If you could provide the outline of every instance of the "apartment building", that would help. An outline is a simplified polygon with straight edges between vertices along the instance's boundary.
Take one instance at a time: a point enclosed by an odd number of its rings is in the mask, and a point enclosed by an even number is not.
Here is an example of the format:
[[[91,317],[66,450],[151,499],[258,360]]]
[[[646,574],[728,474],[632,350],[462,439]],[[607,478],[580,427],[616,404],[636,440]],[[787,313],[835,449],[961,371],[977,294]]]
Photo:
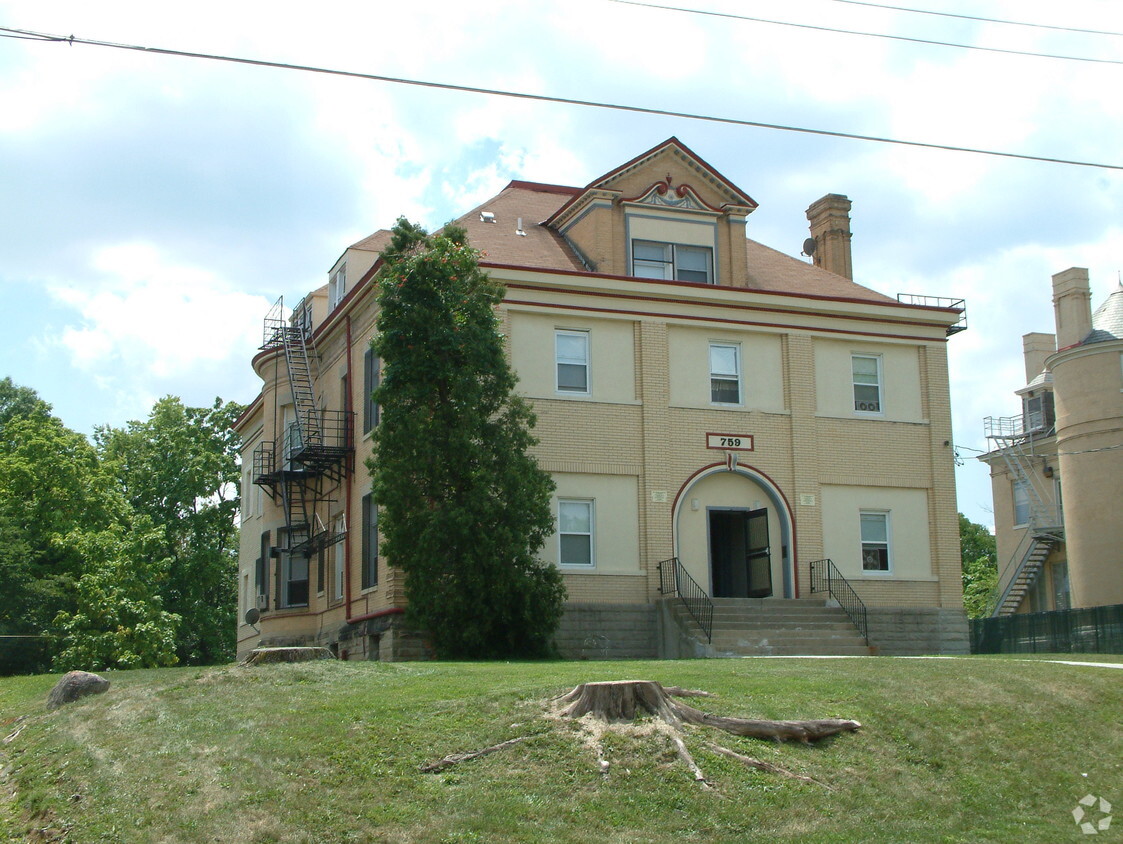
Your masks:
[[[987,417],[984,430],[993,448],[979,458],[990,466],[999,564],[999,581],[993,615],[1123,604],[1123,525],[1116,508],[1123,489],[1123,285],[1114,292],[1092,313],[1088,270],[1074,267],[1052,277],[1056,334],[1032,333],[1023,336],[1026,384],[1015,392],[1021,398],[1021,413],[1010,417]]]
[[[946,343],[965,324],[961,300],[888,296],[852,280],[850,200],[830,193],[808,207],[807,260],[785,255],[746,236],[757,202],[673,137],[580,188],[516,181],[457,220],[481,254],[481,266],[507,287],[499,313],[519,387],[538,415],[536,459],[554,477],[557,533],[542,554],[563,572],[570,599],[558,644],[567,656],[664,656],[720,653],[712,633],[671,607],[691,589],[697,602],[734,603],[764,619],[767,610],[829,597],[812,589],[812,566],[851,588],[868,613],[867,643],[884,652],[966,651],[955,496]],[[383,230],[347,248],[328,273],[328,281],[290,311],[279,302],[266,320],[262,348],[252,361],[263,388],[236,425],[245,445],[240,591],[242,614],[239,653],[260,645],[317,643],[353,659],[409,659],[426,655],[424,635],[405,624],[402,574],[378,552],[378,511],[365,465],[380,410],[369,399],[381,370],[369,347],[377,315],[374,280],[389,233]]]

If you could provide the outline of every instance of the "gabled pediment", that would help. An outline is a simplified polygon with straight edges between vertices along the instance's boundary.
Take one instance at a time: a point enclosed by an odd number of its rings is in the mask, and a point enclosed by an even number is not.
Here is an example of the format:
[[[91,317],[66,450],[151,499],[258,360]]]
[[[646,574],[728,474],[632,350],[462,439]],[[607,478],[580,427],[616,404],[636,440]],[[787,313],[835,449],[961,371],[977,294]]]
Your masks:
[[[547,220],[546,224],[562,229],[592,206],[608,202],[641,204],[692,211],[705,211],[743,218],[758,206],[756,202],[677,139],[673,137],[595,180]]]

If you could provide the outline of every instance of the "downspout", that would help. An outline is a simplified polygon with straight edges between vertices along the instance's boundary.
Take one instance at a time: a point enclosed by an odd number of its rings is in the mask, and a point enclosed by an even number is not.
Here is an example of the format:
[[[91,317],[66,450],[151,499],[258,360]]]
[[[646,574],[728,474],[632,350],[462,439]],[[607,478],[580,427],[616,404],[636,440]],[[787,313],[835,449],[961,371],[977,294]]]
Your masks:
[[[344,573],[346,620],[350,623],[352,614],[351,557],[352,541],[351,543],[353,511],[351,507],[352,477],[354,473],[354,465],[346,474],[345,479],[345,512],[347,516],[347,530],[344,538],[345,548]],[[345,399],[345,412],[350,412],[352,405],[353,380],[352,375],[352,346],[351,317],[349,312],[346,316],[346,368],[348,389]],[[355,436],[354,419],[351,419],[352,459],[355,445],[354,440]]]

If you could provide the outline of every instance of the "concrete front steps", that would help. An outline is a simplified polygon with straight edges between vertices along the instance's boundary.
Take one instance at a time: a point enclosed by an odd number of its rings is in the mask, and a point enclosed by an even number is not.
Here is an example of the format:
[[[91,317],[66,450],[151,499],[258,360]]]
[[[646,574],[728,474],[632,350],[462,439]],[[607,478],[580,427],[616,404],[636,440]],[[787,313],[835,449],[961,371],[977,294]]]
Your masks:
[[[841,607],[828,607],[824,599],[742,599],[720,598],[714,600],[713,637],[707,652],[714,657],[823,655],[866,656],[871,654],[871,650]],[[692,631],[704,642],[704,637],[679,600],[673,608],[682,629]]]

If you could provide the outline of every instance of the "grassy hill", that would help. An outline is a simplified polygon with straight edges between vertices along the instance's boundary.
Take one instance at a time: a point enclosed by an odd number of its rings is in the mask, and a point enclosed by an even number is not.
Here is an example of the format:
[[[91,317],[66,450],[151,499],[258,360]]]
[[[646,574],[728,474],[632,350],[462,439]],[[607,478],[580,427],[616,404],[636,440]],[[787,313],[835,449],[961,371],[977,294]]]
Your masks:
[[[0,833],[12,841],[134,842],[387,842],[1044,841],[1084,840],[1070,812],[1088,792],[1123,806],[1123,671],[999,658],[957,659],[774,659],[609,663],[445,664],[318,663],[110,673],[110,692],[46,714],[43,703],[57,677],[0,678],[0,805]],[[608,734],[602,744],[610,769],[604,777],[579,727],[544,717],[544,702],[582,681],[645,678],[717,694],[700,706],[717,714],[769,718],[854,717],[865,729],[814,745],[780,745],[689,728],[685,742],[714,787],[707,790],[693,780],[666,737],[643,727]],[[418,770],[426,762],[525,735],[533,738],[499,752],[428,775]],[[821,782],[822,786],[753,770],[708,749],[711,740]]]

